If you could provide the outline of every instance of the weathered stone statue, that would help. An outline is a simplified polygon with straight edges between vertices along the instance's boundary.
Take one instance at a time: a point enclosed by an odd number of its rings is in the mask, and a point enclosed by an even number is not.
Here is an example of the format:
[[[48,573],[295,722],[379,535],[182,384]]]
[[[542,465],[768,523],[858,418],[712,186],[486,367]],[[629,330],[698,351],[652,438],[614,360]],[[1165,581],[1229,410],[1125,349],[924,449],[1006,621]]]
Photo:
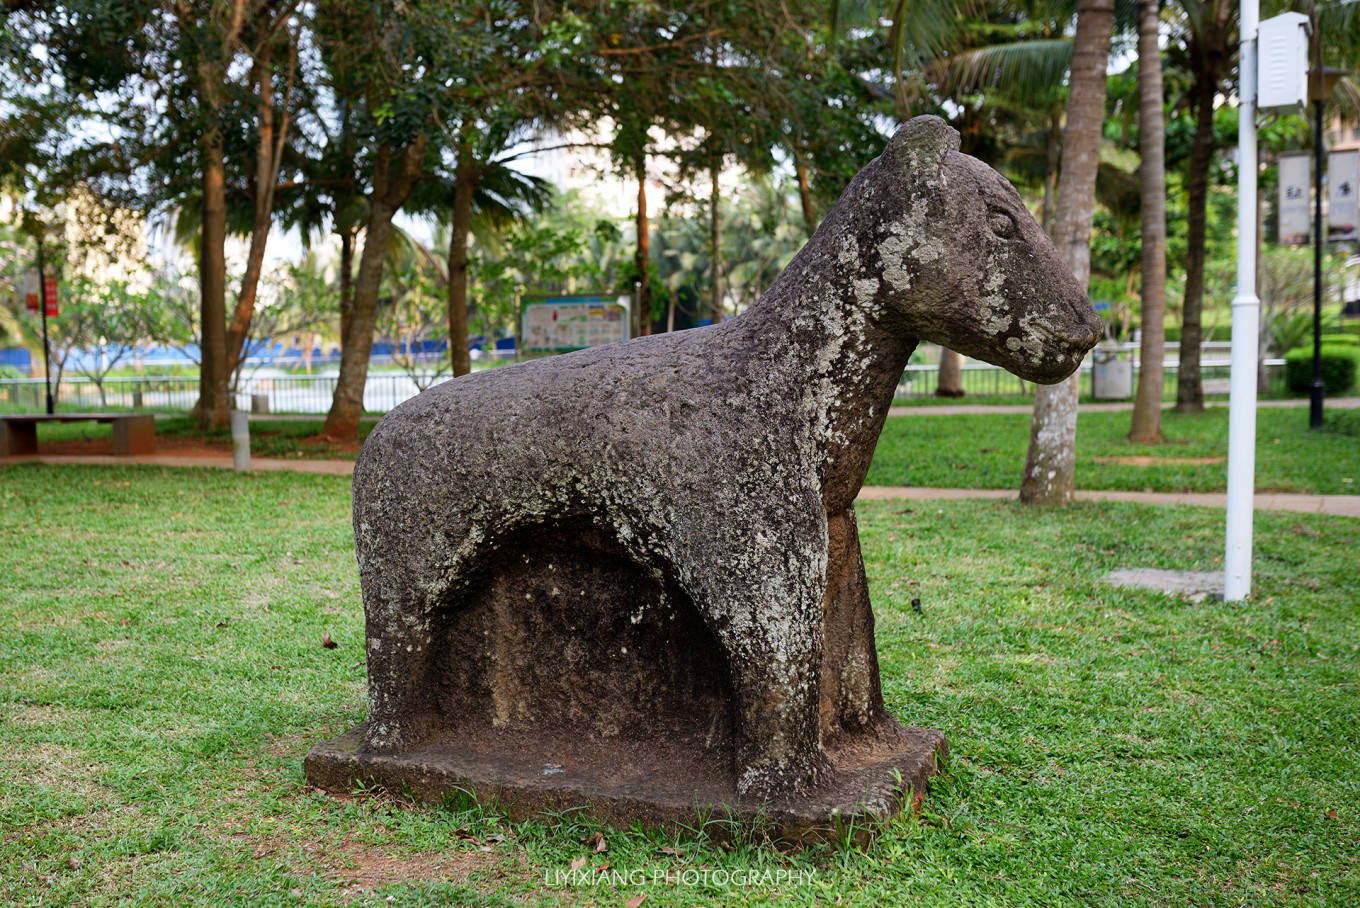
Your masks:
[[[1092,306],[1004,177],[958,150],[958,134],[938,118],[918,117],[900,128],[882,155],[859,174],[805,248],[750,311],[716,326],[643,338],[473,374],[432,388],[391,412],[369,436],[354,473],[354,522],[367,623],[370,718],[365,725],[312,751],[306,769],[314,784],[342,789],[361,777],[434,797],[457,786],[500,797],[519,811],[587,804],[605,819],[659,821],[730,811],[763,818],[788,838],[816,835],[837,817],[892,810],[904,785],[921,787],[944,741],[938,731],[902,727],[884,708],[853,506],[908,356],[922,338],[1003,366],[1030,380],[1049,383],[1069,375],[1101,334]]]

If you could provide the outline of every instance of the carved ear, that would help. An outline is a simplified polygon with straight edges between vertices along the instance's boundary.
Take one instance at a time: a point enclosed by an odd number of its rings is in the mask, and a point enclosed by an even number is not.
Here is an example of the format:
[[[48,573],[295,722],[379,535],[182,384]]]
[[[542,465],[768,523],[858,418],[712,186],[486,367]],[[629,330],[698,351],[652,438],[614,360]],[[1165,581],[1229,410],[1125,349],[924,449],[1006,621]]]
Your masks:
[[[909,174],[919,175],[923,173],[933,175],[939,172],[946,154],[951,151],[957,151],[960,146],[960,134],[940,118],[935,116],[919,116],[910,120],[899,128],[889,143],[888,151]]]

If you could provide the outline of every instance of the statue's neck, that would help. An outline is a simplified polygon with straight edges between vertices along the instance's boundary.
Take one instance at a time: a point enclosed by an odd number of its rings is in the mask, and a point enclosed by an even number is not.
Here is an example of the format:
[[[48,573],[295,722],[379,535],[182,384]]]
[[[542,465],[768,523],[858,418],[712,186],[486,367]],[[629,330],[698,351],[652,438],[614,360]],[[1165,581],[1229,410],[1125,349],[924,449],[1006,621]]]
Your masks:
[[[814,420],[815,442],[822,461],[822,483],[828,512],[840,512],[851,504],[861,485],[902,373],[918,341],[903,330],[884,303],[878,277],[865,273],[859,262],[839,261],[813,240],[743,318],[762,336],[759,341],[790,366]]]

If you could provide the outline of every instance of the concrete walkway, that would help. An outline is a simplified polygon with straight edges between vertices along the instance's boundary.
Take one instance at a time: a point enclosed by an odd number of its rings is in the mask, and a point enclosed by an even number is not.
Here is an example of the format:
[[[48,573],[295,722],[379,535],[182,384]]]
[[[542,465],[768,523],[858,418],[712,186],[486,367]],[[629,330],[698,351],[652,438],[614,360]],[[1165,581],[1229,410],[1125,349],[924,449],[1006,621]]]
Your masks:
[[[1260,493],[1255,495],[1255,509],[1327,514],[1360,518],[1360,495],[1315,495]],[[1083,490],[1076,492],[1076,499],[1083,501],[1106,501],[1138,503],[1156,505],[1187,505],[1222,508],[1226,506],[1226,493],[1160,493],[1156,492]],[[860,491],[859,500],[937,500],[983,498],[990,499],[1016,499],[1019,491],[1014,489],[998,490],[866,486]]]
[[[36,462],[52,464],[147,465],[181,468],[203,468],[234,469],[231,456],[193,456],[166,454],[158,454],[131,456],[99,455],[39,455],[0,457],[0,467],[23,462]],[[251,457],[251,471],[284,471],[347,476],[353,473],[354,461],[307,459],[303,458],[283,459]]]
[[[941,405],[903,405],[890,407],[890,416],[917,415],[947,415],[988,413],[1029,414],[1033,411],[1032,405],[992,405],[982,403],[976,404]],[[1131,401],[1102,403],[1081,403],[1078,412],[1108,412],[1131,411],[1133,406]],[[1258,401],[1258,408],[1296,408],[1305,409],[1310,405],[1308,400],[1289,399]],[[1324,409],[1360,409],[1360,397],[1342,397],[1325,400]],[[1206,401],[1206,407],[1228,407],[1228,401]],[[1172,410],[1175,404],[1167,402],[1162,405],[1162,410]]]
[[[230,456],[187,456],[166,454],[134,456],[92,455],[34,455],[0,458],[0,466],[23,462],[37,462],[55,464],[147,465],[232,469]],[[1313,495],[1260,493],[1255,496],[1256,509],[1326,514],[1360,518],[1360,495]],[[1019,492],[1014,489],[974,489],[866,486],[860,491],[859,500],[904,500],[1015,499]],[[1226,497],[1224,493],[1166,493],[1127,491],[1093,491],[1077,491],[1077,500],[1127,502],[1158,505],[1187,505],[1223,508]],[[352,475],[354,462],[344,460],[280,459],[252,457],[252,471],[286,471],[343,476]]]

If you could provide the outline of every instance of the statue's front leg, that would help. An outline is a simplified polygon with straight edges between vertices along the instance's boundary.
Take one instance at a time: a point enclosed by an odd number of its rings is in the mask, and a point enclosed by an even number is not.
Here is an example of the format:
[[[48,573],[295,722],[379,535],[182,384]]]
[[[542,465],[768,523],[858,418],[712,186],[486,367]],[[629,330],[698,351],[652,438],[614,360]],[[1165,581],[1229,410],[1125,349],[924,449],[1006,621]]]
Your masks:
[[[395,562],[383,565],[383,569],[367,568],[360,571],[366,618],[366,650],[368,670],[369,723],[363,740],[366,751],[393,752],[410,749],[430,734],[436,726],[436,712],[430,696],[429,676],[433,641],[434,605],[417,592],[426,586],[413,571],[391,567]]]
[[[876,651],[875,626],[859,542],[854,508],[850,506],[842,512],[828,516],[828,576],[822,623],[823,655],[820,684],[821,731],[824,740],[829,742],[842,733],[853,733],[876,728],[887,716],[883,703]]]
[[[730,673],[735,703],[738,795],[755,800],[777,800],[807,792],[825,781],[832,768],[821,747],[818,723],[818,694],[821,663],[821,612],[825,578],[824,531],[819,515],[787,515],[779,530],[747,525],[718,539],[708,535],[702,563],[690,570],[704,579],[691,593],[715,633]]]

